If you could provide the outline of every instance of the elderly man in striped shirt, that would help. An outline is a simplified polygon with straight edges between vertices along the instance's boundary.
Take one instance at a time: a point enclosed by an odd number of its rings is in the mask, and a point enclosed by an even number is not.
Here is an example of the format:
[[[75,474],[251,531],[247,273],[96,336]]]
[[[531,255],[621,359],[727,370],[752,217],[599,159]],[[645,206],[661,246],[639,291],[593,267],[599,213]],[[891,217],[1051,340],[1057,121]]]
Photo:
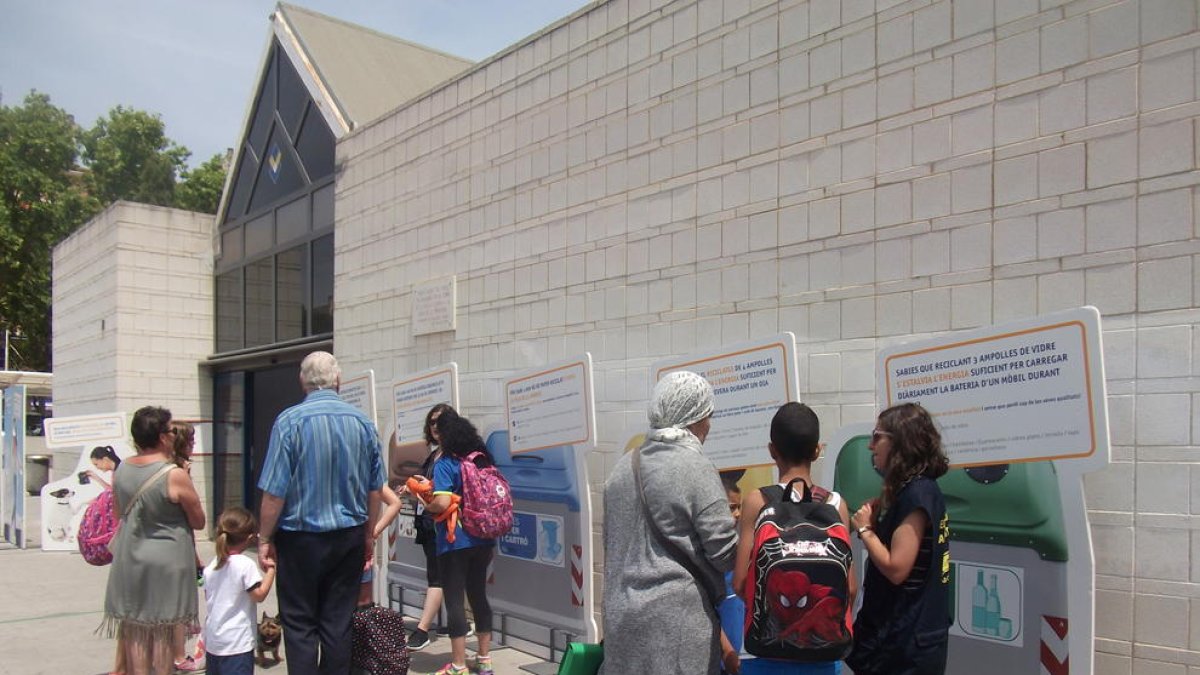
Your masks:
[[[278,578],[278,602],[283,624],[289,674],[345,674],[350,672],[351,622],[365,560],[374,550],[372,532],[379,513],[380,490],[386,479],[379,438],[372,422],[358,410],[339,398],[340,369],[333,355],[320,351],[309,354],[301,363],[300,380],[307,398],[278,415],[272,429],[267,455],[258,486],[263,492],[260,513],[259,558],[264,567],[276,565]]]

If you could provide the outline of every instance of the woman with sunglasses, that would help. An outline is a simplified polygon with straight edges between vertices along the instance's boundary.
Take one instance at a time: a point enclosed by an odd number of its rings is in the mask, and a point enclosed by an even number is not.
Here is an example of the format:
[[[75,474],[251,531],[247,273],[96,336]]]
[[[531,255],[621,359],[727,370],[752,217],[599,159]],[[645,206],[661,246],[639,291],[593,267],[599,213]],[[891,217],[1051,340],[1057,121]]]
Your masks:
[[[868,558],[863,587],[863,603],[854,625],[855,647],[846,661],[857,675],[940,675],[945,672],[949,623],[949,530],[944,499],[936,479],[947,472],[948,462],[942,450],[940,434],[929,413],[919,405],[910,403],[891,407],[880,414],[869,445],[875,470],[883,475],[882,495],[865,503],[851,518],[852,525],[864,544]]]

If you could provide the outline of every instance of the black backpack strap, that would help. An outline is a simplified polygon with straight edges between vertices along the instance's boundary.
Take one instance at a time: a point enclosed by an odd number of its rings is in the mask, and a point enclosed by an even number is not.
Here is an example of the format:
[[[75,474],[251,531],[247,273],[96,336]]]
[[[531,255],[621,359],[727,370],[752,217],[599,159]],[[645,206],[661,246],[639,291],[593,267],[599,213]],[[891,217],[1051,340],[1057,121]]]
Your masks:
[[[721,595],[715,595],[713,590],[705,580],[705,577],[693,559],[688,556],[677,544],[669,539],[659,528],[653,517],[645,498],[640,466],[641,447],[633,451],[631,460],[633,473],[638,494],[638,498],[649,530],[665,551],[692,575],[701,589],[710,597],[710,601],[715,608],[723,599],[723,588]]]

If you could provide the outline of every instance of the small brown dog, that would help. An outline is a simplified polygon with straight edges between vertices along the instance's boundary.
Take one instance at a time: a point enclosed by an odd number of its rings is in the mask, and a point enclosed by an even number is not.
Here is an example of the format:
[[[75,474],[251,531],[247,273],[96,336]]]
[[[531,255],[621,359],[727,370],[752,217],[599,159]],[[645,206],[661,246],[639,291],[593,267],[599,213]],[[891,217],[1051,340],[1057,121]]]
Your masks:
[[[266,652],[270,651],[275,665],[281,661],[279,654],[282,632],[280,620],[278,614],[273,617],[264,612],[258,625],[257,646],[257,665],[266,666]]]

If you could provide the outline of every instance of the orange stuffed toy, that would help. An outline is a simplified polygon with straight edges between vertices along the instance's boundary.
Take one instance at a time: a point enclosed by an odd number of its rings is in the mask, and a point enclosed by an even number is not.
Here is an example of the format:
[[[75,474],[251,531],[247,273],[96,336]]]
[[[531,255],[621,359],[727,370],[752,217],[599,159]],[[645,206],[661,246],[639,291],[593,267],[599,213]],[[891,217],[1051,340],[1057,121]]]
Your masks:
[[[461,496],[457,494],[450,494],[451,502],[447,509],[441,513],[434,516],[434,521],[447,523],[447,542],[454,543],[456,539],[456,533]],[[406,486],[409,492],[427,506],[433,499],[433,483],[428,479],[414,476],[407,479]]]

